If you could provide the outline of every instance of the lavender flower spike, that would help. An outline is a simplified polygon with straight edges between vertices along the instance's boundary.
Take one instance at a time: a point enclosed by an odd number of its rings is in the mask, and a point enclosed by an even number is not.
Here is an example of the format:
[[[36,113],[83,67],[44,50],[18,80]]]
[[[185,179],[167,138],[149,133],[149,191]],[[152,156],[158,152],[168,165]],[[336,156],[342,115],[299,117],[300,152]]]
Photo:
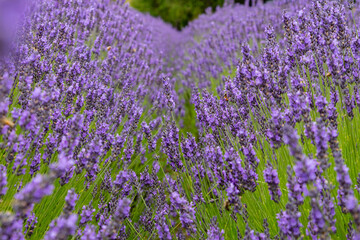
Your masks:
[[[277,171],[273,168],[272,164],[268,161],[266,169],[264,171],[264,177],[265,181],[268,185],[269,190],[271,198],[274,202],[278,203],[282,194],[279,185],[279,180]]]

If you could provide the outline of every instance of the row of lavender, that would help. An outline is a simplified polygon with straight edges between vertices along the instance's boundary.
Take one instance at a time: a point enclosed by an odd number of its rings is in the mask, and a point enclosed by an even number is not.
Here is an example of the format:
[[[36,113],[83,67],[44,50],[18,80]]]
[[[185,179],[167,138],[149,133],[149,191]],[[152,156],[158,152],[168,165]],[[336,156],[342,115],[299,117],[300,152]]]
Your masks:
[[[352,186],[352,179],[356,179],[358,135],[357,126],[358,112],[354,109],[360,104],[358,91],[359,71],[359,40],[356,26],[358,15],[355,5],[351,1],[343,3],[336,1],[312,1],[299,6],[284,5],[288,9],[282,13],[282,26],[284,31],[270,25],[264,29],[266,41],[259,52],[256,40],[249,47],[246,43],[242,45],[241,61],[238,65],[235,78],[224,78],[224,87],[218,90],[219,99],[206,91],[195,91],[193,98],[202,135],[214,137],[215,146],[222,150],[222,155],[216,156],[210,166],[217,182],[216,187],[227,191],[227,203],[231,205],[234,220],[237,221],[236,213],[241,215],[246,223],[252,222],[251,216],[276,214],[267,208],[277,208],[276,220],[280,231],[279,235],[280,239],[295,239],[305,237],[316,239],[345,238],[345,222],[352,216],[358,230],[353,230],[353,223],[349,221],[347,239],[359,239],[359,208],[357,199]],[[284,206],[279,207],[269,204],[253,204],[257,201],[264,201],[264,192],[258,189],[262,183],[267,183],[271,200]],[[257,239],[262,237],[246,227],[245,235],[252,239]],[[280,201],[283,192],[287,193],[287,201]],[[293,160],[283,153],[288,148]],[[260,205],[266,214],[259,213],[257,209]],[[346,164],[351,164],[352,177]],[[255,197],[249,196],[248,192],[254,192]],[[285,38],[277,39],[282,32]],[[244,202],[252,203],[244,208]]]
[[[339,238],[360,239],[360,210],[357,199],[359,187],[353,186],[357,173],[360,113],[355,108],[360,105],[359,80],[360,43],[357,32],[358,6],[350,2],[330,1],[277,1],[252,8],[230,4],[202,16],[182,32],[177,32],[161,21],[138,13],[119,1],[33,1],[18,34],[20,38],[10,55],[1,59],[0,71],[1,89],[1,117],[0,234],[3,239],[259,239]],[[182,126],[191,132],[185,134]]]
[[[166,63],[162,54],[154,51],[151,31],[144,25],[144,18],[122,2],[96,1],[32,1],[29,5],[18,34],[18,39],[10,55],[1,59],[1,122],[2,126],[1,139],[1,217],[1,239],[43,238],[52,239],[67,239],[70,234],[75,236],[76,222],[80,220],[78,231],[85,238],[93,237],[94,225],[84,226],[92,220],[94,210],[86,197],[103,178],[108,190],[102,187],[94,194],[94,206],[99,205],[99,226],[103,226],[98,234],[99,238],[109,237],[125,226],[119,219],[108,221],[115,209],[107,212],[102,209],[110,209],[110,205],[124,198],[124,212],[128,207],[129,201],[126,197],[133,195],[136,190],[130,191],[137,176],[126,171],[131,162],[132,154],[140,155],[144,158],[145,150],[141,143],[143,136],[142,131],[137,129],[140,118],[153,113],[160,115],[147,125],[143,120],[143,130],[149,132],[157,128],[161,119],[161,110],[164,103],[161,92],[157,89],[163,84],[159,74],[166,71]],[[119,180],[113,185],[111,174],[119,171],[116,166],[117,162],[122,173],[134,179],[128,184],[128,192],[118,195],[124,184]],[[81,217],[73,213],[76,199],[82,212]],[[115,193],[111,197],[102,192],[110,191]],[[62,212],[65,196],[66,204]],[[134,140],[137,145],[133,150]],[[144,107],[144,102],[149,103]]]

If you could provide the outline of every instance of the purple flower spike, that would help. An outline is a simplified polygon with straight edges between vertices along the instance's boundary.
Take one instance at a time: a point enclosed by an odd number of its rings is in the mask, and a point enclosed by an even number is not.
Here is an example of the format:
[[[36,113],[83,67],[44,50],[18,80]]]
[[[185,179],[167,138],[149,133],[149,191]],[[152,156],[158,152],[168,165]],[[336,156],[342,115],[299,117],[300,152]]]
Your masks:
[[[298,136],[296,132],[293,128],[289,126],[285,126],[284,129],[284,142],[289,145],[290,153],[295,157],[297,161],[294,167],[295,172],[297,177],[300,184],[305,184],[314,181],[316,177],[318,163],[313,159],[309,158],[304,155],[300,146],[298,143]]]
[[[265,181],[268,185],[269,190],[271,198],[274,202],[278,203],[282,194],[279,185],[279,180],[277,171],[273,167],[271,163],[269,162],[268,161],[266,169],[264,171],[264,177]]]
[[[80,238],[80,240],[96,240],[98,239],[96,235],[95,227],[92,225],[86,225],[85,229],[84,229]]]
[[[125,198],[126,199],[120,199],[118,202],[118,204],[116,210],[114,214],[115,218],[119,220],[125,220],[128,216],[129,218],[130,211],[130,207],[131,201],[129,199]]]
[[[170,196],[170,200],[175,209],[179,211],[180,213],[180,221],[182,224],[183,228],[187,230],[188,234],[191,235],[192,233],[196,233],[196,228],[194,220],[195,220],[195,210],[192,205],[192,203],[190,203],[184,198],[180,197],[179,193],[175,192],[172,192]]]
[[[298,161],[294,167],[294,170],[299,182],[299,183],[304,184],[314,181],[316,177],[317,167],[317,162],[313,159],[305,157],[303,160],[304,161]]]
[[[25,232],[24,232],[26,236],[30,237],[32,235],[36,225],[38,221],[36,220],[38,219],[33,212],[27,219],[26,221],[25,228]]]
[[[8,188],[6,187],[7,183],[7,170],[5,166],[4,165],[0,165],[0,198],[1,196],[6,194]]]
[[[23,224],[22,220],[17,218],[16,216],[9,213],[0,213],[0,233],[1,239],[6,240],[25,240],[25,238],[22,231]]]
[[[82,211],[80,217],[81,215],[80,225],[82,225],[82,226],[91,221],[93,217],[93,213],[95,212],[95,209],[91,208],[90,204],[89,206],[83,206]]]
[[[67,196],[65,198],[65,204],[63,212],[66,215],[70,215],[72,211],[74,211],[77,199],[78,199],[78,195],[76,194],[74,189],[70,189],[68,192]]]
[[[17,202],[15,205],[15,211],[21,215],[27,215],[32,208],[34,203],[36,203],[40,202],[43,197],[47,195],[51,195],[53,191],[54,187],[52,184],[51,179],[47,176],[41,175],[39,174],[34,177],[31,182],[26,185],[20,192],[15,195],[15,198]]]
[[[286,206],[286,210],[281,212],[282,213],[277,214],[278,224],[280,228],[281,233],[285,236],[290,239],[295,239],[299,237],[301,233],[299,229],[303,226],[302,225],[299,220],[301,214],[297,209],[296,205],[292,203],[288,203]]]
[[[313,126],[313,131],[315,135],[315,145],[317,149],[317,154],[316,154],[318,161],[319,161],[321,170],[324,171],[328,168],[330,164],[328,162],[327,155],[328,143],[329,139],[328,132],[321,119],[319,119],[316,124],[316,125]]]
[[[50,240],[67,239],[69,236],[74,235],[77,227],[76,223],[78,218],[77,214],[72,214],[67,217],[63,216],[61,216],[50,224],[50,228],[46,234],[44,238],[46,240]]]
[[[170,240],[172,239],[169,227],[168,226],[166,223],[166,218],[163,216],[157,224],[156,222],[156,228],[158,232],[158,235],[161,240]]]
[[[224,230],[220,230],[217,225],[217,221],[216,217],[215,217],[211,219],[211,222],[210,227],[208,231],[208,240],[224,240],[223,233],[224,235]]]

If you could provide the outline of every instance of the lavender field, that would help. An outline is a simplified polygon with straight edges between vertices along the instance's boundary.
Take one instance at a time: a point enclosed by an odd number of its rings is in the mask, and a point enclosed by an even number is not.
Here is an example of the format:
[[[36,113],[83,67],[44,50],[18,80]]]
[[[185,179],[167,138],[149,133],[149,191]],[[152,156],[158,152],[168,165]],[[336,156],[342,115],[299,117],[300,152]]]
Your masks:
[[[8,50],[0,52],[0,240],[41,239],[49,240],[154,239],[264,240],[323,239],[360,240],[360,3],[350,0],[278,0],[250,7],[227,1],[213,12],[209,9],[181,31],[176,30],[160,19],[138,12],[122,0],[28,0],[17,23],[10,24],[9,10],[0,4],[0,41]]]

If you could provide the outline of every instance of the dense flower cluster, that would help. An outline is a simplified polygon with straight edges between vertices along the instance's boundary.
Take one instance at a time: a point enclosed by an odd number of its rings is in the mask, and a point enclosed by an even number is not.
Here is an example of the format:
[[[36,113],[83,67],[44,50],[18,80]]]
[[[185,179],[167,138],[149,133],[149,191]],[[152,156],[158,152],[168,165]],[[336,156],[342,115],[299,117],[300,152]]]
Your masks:
[[[352,1],[324,0],[275,0],[263,5],[260,0],[250,6],[227,1],[214,12],[209,9],[180,33],[160,20],[136,11],[123,1],[97,0],[16,0],[0,6],[0,239],[78,239],[89,240],[112,239],[252,239],[360,239],[359,172],[357,166],[360,161],[358,154],[360,113],[360,46],[359,31],[360,3]],[[20,5],[17,14],[9,14]],[[3,24],[11,19],[11,25]]]

